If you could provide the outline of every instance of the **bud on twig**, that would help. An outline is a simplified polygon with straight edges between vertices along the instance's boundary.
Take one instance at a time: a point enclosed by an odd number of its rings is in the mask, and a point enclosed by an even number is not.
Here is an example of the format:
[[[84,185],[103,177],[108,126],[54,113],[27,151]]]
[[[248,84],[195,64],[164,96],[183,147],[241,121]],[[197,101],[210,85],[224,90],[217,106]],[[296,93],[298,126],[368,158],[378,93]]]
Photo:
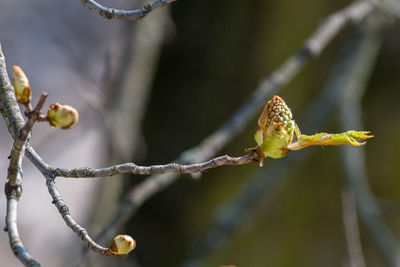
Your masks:
[[[54,104],[51,104],[47,113],[48,119],[51,125],[62,129],[67,129],[73,126],[78,122],[79,116],[77,110],[70,106],[66,105],[61,105],[58,103]]]
[[[13,84],[16,96],[18,103],[27,104],[29,104],[31,100],[32,95],[31,92],[28,79],[22,69],[18,66],[13,66],[13,70],[12,74]]]
[[[289,108],[285,103],[283,99],[278,96],[274,96],[267,103],[258,121],[258,128],[254,136],[257,147],[245,150],[251,152],[256,152],[258,156],[257,160],[261,167],[263,159],[267,157],[274,158],[281,158],[285,156],[292,150],[299,150],[312,145],[346,145],[357,146],[364,145],[366,142],[359,141],[374,137],[367,131],[357,131],[351,130],[344,133],[335,134],[323,133],[319,133],[312,135],[306,135],[301,133],[299,128],[292,118],[292,114]],[[296,137],[296,142],[293,142],[294,134]]]
[[[119,257],[125,257],[136,247],[136,243],[134,239],[128,235],[117,235],[113,240],[110,245],[108,249],[110,253],[115,255]]]
[[[279,125],[286,126],[292,119],[292,115],[291,111],[286,104],[282,98],[276,95],[271,98],[272,99],[268,101],[258,121],[260,128],[265,129],[269,126],[274,124],[276,125],[281,124]]]

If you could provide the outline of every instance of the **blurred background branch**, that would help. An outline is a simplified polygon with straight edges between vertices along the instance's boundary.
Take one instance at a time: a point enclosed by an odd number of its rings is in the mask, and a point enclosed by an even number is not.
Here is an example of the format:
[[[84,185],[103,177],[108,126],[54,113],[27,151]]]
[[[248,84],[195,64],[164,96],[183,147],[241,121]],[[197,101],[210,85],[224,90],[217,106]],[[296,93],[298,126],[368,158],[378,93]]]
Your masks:
[[[365,149],[355,150],[346,147],[341,149],[345,174],[351,189],[355,196],[361,217],[370,235],[386,262],[386,266],[400,266],[399,251],[399,246],[398,242],[383,220],[379,206],[369,187],[367,179],[365,160]],[[376,18],[372,18],[363,24],[358,34],[363,36],[363,43],[361,43],[359,55],[355,61],[355,68],[348,74],[348,78],[343,80],[342,86],[344,88],[342,101],[340,103],[341,128],[345,129],[350,126],[359,129],[363,128],[362,119],[362,111],[361,102],[368,81],[375,63],[381,43],[381,22]]]
[[[132,10],[122,10],[113,8],[109,8],[102,5],[93,0],[81,0],[82,3],[90,9],[96,11],[100,15],[105,18],[110,19],[129,20],[136,21],[141,19],[154,10],[159,9],[166,6],[172,2],[177,0],[158,0],[151,2],[143,7],[138,9]]]
[[[365,267],[366,265],[363,253],[361,244],[356,205],[355,198],[351,191],[347,189],[343,189],[342,194],[343,220],[344,227],[346,236],[347,246],[349,257],[349,267]]]

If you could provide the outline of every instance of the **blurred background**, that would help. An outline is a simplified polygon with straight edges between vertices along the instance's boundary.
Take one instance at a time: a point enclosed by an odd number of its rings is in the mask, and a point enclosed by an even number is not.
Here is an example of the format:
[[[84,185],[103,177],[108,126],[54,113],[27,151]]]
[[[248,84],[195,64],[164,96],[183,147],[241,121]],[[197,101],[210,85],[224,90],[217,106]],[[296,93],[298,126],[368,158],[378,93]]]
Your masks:
[[[262,80],[299,49],[324,18],[352,2],[348,1],[309,0],[299,1],[233,0],[229,1],[195,0],[179,0],[169,7],[153,12],[140,22],[106,20],[77,1],[22,1],[2,0],[0,12],[0,39],[10,75],[12,64],[21,66],[29,78],[35,104],[43,90],[49,92],[48,104],[58,102],[75,106],[80,114],[79,124],[70,130],[58,130],[39,124],[34,126],[31,144],[50,165],[60,167],[100,167],[123,162],[133,162],[144,165],[168,163],[215,131],[241,106]],[[214,169],[195,177],[186,175],[146,202],[119,232],[133,235],[138,247],[126,258],[104,257],[91,253],[79,266],[141,266],[145,267],[176,266],[305,266],[352,266],[345,227],[346,208],[352,203],[342,199],[343,192],[348,192],[352,162],[344,160],[346,151],[335,147],[316,147],[292,153],[283,160],[266,160],[263,169],[254,164]],[[346,99],[346,94],[335,80],[349,73],[347,61],[360,52],[361,43],[373,48],[360,56],[369,60],[358,64],[367,68],[360,88],[366,92],[360,98],[359,120],[350,127],[356,130],[370,130],[375,135],[356,158],[365,163],[365,174],[361,184],[371,190],[385,233],[393,243],[394,255],[398,257],[397,242],[400,232],[400,169],[398,153],[400,149],[400,75],[400,22],[382,11],[376,15],[380,27],[350,25],[345,28],[323,52],[321,56],[313,60],[286,86],[277,93],[285,99],[302,131],[307,134],[318,132],[339,132],[353,120],[342,104]],[[84,245],[64,223],[52,203],[43,178],[29,161],[24,159],[24,193],[19,204],[19,226],[25,247],[45,266],[77,266]],[[146,177],[125,176],[93,180],[57,178],[57,185],[74,218],[94,236],[112,219],[125,192]],[[359,238],[366,266],[391,266],[367,223],[359,217]],[[257,123],[256,117],[217,155],[241,156],[245,148],[255,146],[253,136]],[[0,123],[0,150],[2,177],[6,177],[8,163],[6,159],[13,144],[4,123]],[[4,266],[21,266],[10,250],[7,236],[5,232],[0,237],[0,257]],[[102,5],[129,9],[143,6],[143,1],[103,0]],[[5,196],[2,190],[0,196],[1,217],[5,216]],[[353,190],[358,183],[350,183]]]

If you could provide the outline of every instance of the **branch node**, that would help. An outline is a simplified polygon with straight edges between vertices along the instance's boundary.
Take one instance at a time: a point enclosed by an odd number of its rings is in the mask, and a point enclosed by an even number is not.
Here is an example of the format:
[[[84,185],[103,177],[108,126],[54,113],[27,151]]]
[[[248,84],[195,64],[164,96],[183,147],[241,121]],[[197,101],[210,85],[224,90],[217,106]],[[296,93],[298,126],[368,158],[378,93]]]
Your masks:
[[[14,199],[19,200],[20,197],[22,193],[22,186],[21,184],[11,185],[9,181],[5,184],[5,194],[8,200],[9,199]]]

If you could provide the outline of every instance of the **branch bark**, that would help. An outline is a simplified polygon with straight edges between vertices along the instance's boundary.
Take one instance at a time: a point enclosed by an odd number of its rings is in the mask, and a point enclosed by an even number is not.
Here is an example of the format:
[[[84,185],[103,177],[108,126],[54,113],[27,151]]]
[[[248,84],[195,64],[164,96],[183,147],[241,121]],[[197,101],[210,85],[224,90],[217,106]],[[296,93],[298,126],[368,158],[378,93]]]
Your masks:
[[[88,178],[103,177],[126,173],[144,175],[149,175],[169,173],[192,173],[205,171],[212,168],[231,165],[243,165],[254,161],[258,158],[257,153],[253,153],[238,157],[231,157],[226,155],[215,158],[202,163],[190,164],[186,165],[173,163],[163,165],[139,166],[133,163],[127,163],[104,168],[97,169],[85,168],[87,167],[73,169],[49,168],[49,172],[53,177],[61,176],[59,177]]]
[[[103,247],[95,242],[89,235],[86,229],[81,226],[74,220],[70,214],[68,207],[60,195],[55,185],[54,177],[49,176],[45,176],[46,180],[46,184],[49,192],[53,199],[53,203],[57,208],[63,219],[68,227],[80,237],[87,245],[92,251],[99,253],[106,256],[112,255],[106,247]]]
[[[100,4],[93,0],[81,0],[82,4],[95,11],[101,16],[108,19],[113,19],[126,20],[137,21],[142,19],[146,16],[151,12],[155,10],[166,6],[173,2],[178,0],[157,0],[150,3],[141,8],[132,10],[123,10],[111,8],[106,7]]]
[[[40,267],[42,265],[38,261],[33,258],[25,248],[19,235],[17,223],[17,209],[18,201],[15,197],[11,197],[7,199],[6,223],[6,229],[8,233],[11,248],[13,252],[20,261],[26,266],[36,267]]]
[[[28,121],[24,126],[25,121],[24,120],[18,106],[13,88],[8,77],[5,60],[0,43],[0,110],[11,134],[14,138],[14,144],[11,152],[7,178],[8,180],[5,185],[5,191],[7,199],[6,224],[5,230],[8,232],[10,246],[13,252],[20,261],[26,266],[41,266],[39,262],[33,258],[25,248],[19,235],[17,220],[17,207],[18,201],[22,193],[22,161],[25,151],[25,143],[34,122],[33,120]]]

